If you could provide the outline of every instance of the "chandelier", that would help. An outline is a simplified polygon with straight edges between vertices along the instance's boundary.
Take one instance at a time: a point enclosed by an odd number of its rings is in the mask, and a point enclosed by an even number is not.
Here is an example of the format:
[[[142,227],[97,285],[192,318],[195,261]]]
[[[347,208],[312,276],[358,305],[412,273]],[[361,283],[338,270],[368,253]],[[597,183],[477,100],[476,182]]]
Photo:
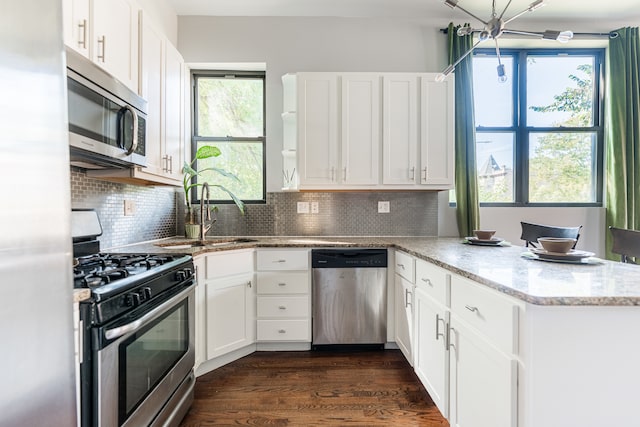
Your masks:
[[[498,60],[497,73],[500,82],[506,82],[507,78],[504,66],[501,61],[498,39],[504,34],[513,34],[536,37],[544,39],[556,40],[564,44],[574,37],[572,31],[563,31],[547,30],[543,32],[534,32],[517,30],[505,28],[506,25],[527,12],[532,12],[545,5],[545,0],[537,0],[530,4],[527,8],[507,19],[504,16],[513,0],[509,0],[506,6],[498,16],[496,9],[496,1],[492,0],[492,8],[491,17],[487,22],[468,11],[458,5],[458,0],[445,0],[445,4],[453,9],[459,9],[468,15],[484,24],[482,29],[475,29],[469,26],[460,27],[457,32],[458,36],[477,34],[478,40],[467,52],[450,65],[440,74],[436,78],[437,81],[443,81],[465,57],[472,53],[479,44],[487,40],[493,39],[495,44],[496,54]]]

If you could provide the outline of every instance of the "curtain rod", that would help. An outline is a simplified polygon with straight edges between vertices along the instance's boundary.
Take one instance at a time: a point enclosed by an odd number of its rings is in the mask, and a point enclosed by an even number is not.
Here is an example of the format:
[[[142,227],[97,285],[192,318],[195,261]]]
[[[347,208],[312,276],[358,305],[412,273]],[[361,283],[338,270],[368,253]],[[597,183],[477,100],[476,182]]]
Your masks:
[[[619,35],[617,31],[612,31],[607,33],[601,32],[573,32],[574,36],[595,37],[604,37],[617,38]],[[444,34],[448,34],[448,28],[441,28],[439,31]]]

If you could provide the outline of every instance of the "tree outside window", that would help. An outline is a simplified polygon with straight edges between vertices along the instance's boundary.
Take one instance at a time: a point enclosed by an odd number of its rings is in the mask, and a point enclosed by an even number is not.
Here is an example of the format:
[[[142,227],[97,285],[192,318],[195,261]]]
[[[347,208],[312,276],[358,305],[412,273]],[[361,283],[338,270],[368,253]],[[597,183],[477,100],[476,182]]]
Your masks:
[[[221,156],[200,160],[197,166],[200,171],[206,168],[221,168],[234,174],[240,179],[225,178],[214,172],[203,172],[200,177],[204,180],[219,183],[238,196],[241,200],[251,202],[265,202],[265,196],[265,111],[265,98],[264,73],[216,72],[198,72],[193,74],[194,88],[194,131],[192,149],[193,154],[203,145],[214,145],[221,150]],[[211,198],[217,202],[231,202],[229,196],[222,191],[212,188]]]

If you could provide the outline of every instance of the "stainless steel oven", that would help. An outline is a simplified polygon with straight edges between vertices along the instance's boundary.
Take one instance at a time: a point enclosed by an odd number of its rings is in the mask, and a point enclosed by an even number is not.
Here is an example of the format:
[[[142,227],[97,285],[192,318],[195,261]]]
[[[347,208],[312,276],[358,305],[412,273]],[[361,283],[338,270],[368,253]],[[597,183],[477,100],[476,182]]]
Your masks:
[[[184,416],[191,403],[189,390],[193,389],[195,379],[192,372],[194,364],[194,286],[187,286],[150,306],[145,305],[123,317],[99,327],[94,332],[96,344],[95,353],[97,419],[100,426],[120,426],[177,425]]]

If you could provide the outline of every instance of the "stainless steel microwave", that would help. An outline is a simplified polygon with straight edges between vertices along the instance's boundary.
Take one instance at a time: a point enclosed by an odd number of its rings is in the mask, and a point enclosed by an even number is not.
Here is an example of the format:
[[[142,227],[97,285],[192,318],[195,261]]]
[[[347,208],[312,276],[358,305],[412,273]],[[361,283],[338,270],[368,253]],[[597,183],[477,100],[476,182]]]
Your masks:
[[[84,57],[71,49],[67,49],[67,86],[70,156],[72,165],[87,169],[124,168],[146,165],[145,154],[146,118],[147,102],[119,81]]]

